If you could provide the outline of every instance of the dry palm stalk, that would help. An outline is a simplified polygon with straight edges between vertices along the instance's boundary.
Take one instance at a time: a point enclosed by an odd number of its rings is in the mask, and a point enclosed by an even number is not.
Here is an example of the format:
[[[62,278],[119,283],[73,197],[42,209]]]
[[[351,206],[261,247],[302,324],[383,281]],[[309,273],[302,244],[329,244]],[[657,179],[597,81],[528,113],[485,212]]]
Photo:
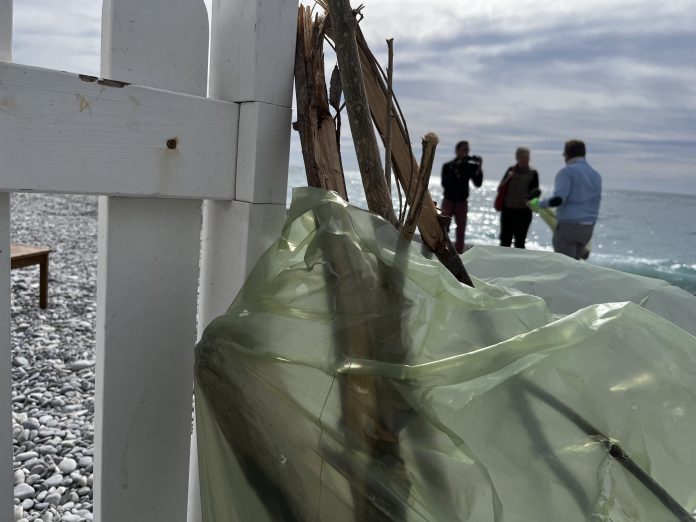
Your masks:
[[[456,252],[443,226],[443,219],[438,214],[429,192],[425,192],[427,201],[423,200],[423,208],[418,219],[418,226],[424,243],[435,253],[438,258],[459,281],[473,287],[473,285],[460,257]],[[364,82],[373,120],[383,140],[386,140],[388,95],[388,87],[378,63],[368,46],[360,28],[357,28],[357,39]],[[404,120],[395,116],[395,126],[391,141],[393,167],[395,174],[406,193],[408,204],[412,206],[416,200],[416,180],[419,170],[419,165],[413,156]]]
[[[300,135],[308,185],[334,191],[347,201],[348,200],[339,148],[339,135],[335,121],[330,112],[324,76],[324,56],[323,49],[324,33],[326,26],[324,18],[312,17],[311,8],[301,6],[298,11],[298,31],[296,43],[295,80],[298,119],[293,126]]]

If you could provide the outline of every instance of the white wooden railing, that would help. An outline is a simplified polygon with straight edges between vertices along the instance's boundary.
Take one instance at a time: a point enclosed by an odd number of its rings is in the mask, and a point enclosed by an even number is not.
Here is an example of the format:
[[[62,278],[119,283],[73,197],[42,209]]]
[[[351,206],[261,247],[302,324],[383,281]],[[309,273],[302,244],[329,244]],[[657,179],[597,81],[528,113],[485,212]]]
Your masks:
[[[0,1],[0,117],[0,471],[0,520],[13,520],[10,353],[10,217],[9,192],[24,191],[99,194],[97,360],[95,430],[95,520],[102,522],[181,522],[198,519],[196,454],[192,451],[190,480],[189,463],[193,346],[204,325],[225,310],[263,249],[277,236],[284,217],[290,132],[292,81],[297,0],[217,0],[213,1],[209,83],[208,78],[209,26],[204,0],[103,0],[101,80],[11,63],[12,0]]]

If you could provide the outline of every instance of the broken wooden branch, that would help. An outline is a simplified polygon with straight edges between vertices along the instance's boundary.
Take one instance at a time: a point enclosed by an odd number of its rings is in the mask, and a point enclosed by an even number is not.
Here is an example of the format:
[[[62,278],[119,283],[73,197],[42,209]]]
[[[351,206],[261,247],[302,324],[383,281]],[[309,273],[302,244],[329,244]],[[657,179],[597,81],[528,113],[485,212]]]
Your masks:
[[[414,199],[410,204],[408,214],[401,232],[403,238],[410,242],[417,226],[417,221],[421,213],[424,203],[426,197],[430,199],[428,188],[436,150],[439,139],[435,133],[428,133],[422,140],[423,149],[419,172],[414,193]]]
[[[296,43],[295,78],[297,109],[297,120],[293,126],[299,133],[308,185],[334,191],[347,201],[348,197],[346,188],[339,147],[340,131],[340,121],[336,122],[330,112],[324,73],[324,64],[323,43],[326,26],[324,18],[312,17],[311,8],[300,6],[298,13],[298,31]]]

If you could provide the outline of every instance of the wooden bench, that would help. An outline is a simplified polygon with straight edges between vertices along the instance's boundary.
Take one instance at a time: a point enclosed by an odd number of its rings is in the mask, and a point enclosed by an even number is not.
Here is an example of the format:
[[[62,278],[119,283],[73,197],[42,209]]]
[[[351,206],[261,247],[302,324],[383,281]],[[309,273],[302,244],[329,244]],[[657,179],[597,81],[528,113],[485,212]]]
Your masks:
[[[36,247],[27,245],[11,244],[11,269],[26,267],[39,264],[40,270],[40,281],[39,306],[43,309],[47,308],[48,290],[48,262],[51,249],[42,247]]]

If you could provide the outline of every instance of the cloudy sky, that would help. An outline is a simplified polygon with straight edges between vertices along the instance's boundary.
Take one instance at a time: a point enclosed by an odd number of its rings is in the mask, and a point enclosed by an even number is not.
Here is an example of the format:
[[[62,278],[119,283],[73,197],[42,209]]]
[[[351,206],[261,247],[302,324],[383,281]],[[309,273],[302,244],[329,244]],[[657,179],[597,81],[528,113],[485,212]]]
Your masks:
[[[395,87],[414,138],[432,129],[442,137],[436,168],[450,157],[456,140],[469,139],[473,153],[483,156],[486,176],[498,180],[519,145],[529,146],[544,183],[550,183],[561,164],[563,141],[576,137],[587,141],[589,161],[604,175],[606,187],[696,193],[696,0],[577,0],[538,2],[527,0],[449,0],[438,2],[419,0],[361,0],[365,5],[363,27],[377,55],[384,56],[385,38],[395,37],[396,55]],[[100,0],[15,0],[14,60],[19,63],[92,74],[99,73]],[[292,146],[291,164],[302,165],[296,142]]]

